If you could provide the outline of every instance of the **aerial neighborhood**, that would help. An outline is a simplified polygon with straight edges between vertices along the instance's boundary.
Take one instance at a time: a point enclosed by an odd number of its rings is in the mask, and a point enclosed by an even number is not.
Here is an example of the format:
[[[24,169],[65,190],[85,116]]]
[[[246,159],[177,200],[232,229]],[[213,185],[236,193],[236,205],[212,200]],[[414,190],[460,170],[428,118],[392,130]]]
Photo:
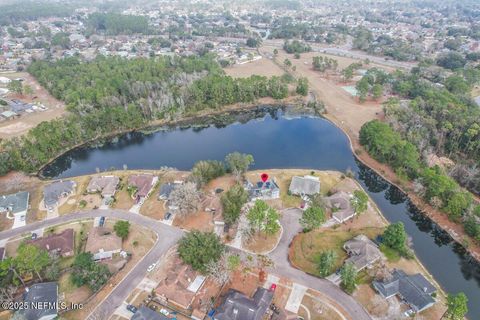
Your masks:
[[[281,0],[161,0],[104,1],[100,0],[4,0],[0,8],[0,319],[54,320],[391,320],[480,320],[480,3],[476,0],[357,0],[335,1]]]

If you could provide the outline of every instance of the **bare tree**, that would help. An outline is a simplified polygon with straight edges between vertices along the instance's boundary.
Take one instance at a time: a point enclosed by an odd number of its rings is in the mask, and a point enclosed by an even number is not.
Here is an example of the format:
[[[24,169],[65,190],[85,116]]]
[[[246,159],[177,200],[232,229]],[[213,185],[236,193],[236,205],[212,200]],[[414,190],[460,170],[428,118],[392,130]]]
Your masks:
[[[14,286],[10,286],[0,288],[0,300],[6,302],[14,302],[14,296],[17,290],[18,289]]]
[[[189,214],[197,211],[200,203],[201,198],[201,194],[196,185],[197,184],[190,182],[185,183],[185,184],[177,186],[171,193],[169,197],[169,201],[172,205],[177,207],[178,211],[181,216],[185,216]]]

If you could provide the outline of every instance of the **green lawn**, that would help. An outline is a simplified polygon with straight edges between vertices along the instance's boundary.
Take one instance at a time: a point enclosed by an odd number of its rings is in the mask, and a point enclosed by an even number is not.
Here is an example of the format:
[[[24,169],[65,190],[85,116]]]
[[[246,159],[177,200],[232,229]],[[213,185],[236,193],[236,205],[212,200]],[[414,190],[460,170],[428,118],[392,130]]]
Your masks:
[[[359,234],[363,234],[372,239],[383,232],[383,228],[378,228],[371,227],[348,231],[328,230],[320,231],[318,230],[307,233],[302,233],[298,235],[292,243],[289,256],[293,264],[304,271],[318,276],[317,264],[319,256],[323,251],[332,250],[337,254],[337,260],[335,266],[336,269],[340,268],[347,257],[347,255],[343,248],[344,243]]]

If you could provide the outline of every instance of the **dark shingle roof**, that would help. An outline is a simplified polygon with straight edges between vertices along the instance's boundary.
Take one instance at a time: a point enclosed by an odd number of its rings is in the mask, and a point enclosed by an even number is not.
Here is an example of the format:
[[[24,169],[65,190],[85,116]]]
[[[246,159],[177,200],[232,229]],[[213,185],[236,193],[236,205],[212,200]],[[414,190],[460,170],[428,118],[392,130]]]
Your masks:
[[[27,310],[20,310],[19,313],[23,314],[27,320],[35,320],[39,319],[43,317],[57,315],[57,310],[55,305],[58,299],[58,286],[56,282],[49,282],[45,283],[41,283],[32,285],[24,295],[24,301],[32,305],[33,302],[38,303],[48,303],[47,307],[43,308],[30,308]]]
[[[228,293],[226,298],[223,303],[218,309],[214,317],[217,320],[259,320],[263,318],[273,299],[273,292],[263,288],[258,288],[252,299],[237,291],[231,289]]]
[[[28,192],[22,191],[24,192],[19,192],[14,194],[6,195],[1,195],[0,198],[0,212],[5,211],[11,211],[12,213],[16,213],[24,211],[26,211],[28,207],[29,196]]]
[[[431,306],[435,301],[431,295],[437,290],[422,274],[408,275],[401,270],[394,270],[390,279],[386,280],[382,282],[376,281],[373,282],[373,286],[385,297],[394,296],[392,295],[399,294],[416,312],[421,311]]]
[[[147,307],[143,306],[140,306],[137,311],[131,318],[131,320],[169,320],[169,318],[155,311],[154,311]]]
[[[72,192],[75,187],[75,182],[68,180],[64,181],[57,181],[45,186],[44,191],[44,198],[45,206],[49,206],[56,205],[62,194],[66,193],[68,194]]]

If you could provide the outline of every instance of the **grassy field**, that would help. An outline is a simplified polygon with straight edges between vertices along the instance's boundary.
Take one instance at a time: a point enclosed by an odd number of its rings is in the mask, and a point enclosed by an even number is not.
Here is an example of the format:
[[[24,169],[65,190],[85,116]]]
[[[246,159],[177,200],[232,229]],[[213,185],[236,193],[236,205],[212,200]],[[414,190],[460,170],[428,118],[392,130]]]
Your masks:
[[[318,230],[307,233],[301,233],[296,237],[292,243],[289,254],[290,260],[293,264],[302,270],[311,274],[318,275],[317,264],[319,255],[324,251],[328,250],[332,250],[336,253],[337,257],[335,268],[340,268],[347,257],[346,253],[343,249],[343,244],[357,235],[363,234],[372,239],[383,232],[383,228],[368,227],[366,228],[348,231],[332,230]]]
[[[244,248],[255,253],[260,254],[267,252],[273,249],[276,245],[281,235],[280,229],[276,234],[272,235],[268,235],[263,232],[258,233],[253,236],[247,243],[243,244]]]

